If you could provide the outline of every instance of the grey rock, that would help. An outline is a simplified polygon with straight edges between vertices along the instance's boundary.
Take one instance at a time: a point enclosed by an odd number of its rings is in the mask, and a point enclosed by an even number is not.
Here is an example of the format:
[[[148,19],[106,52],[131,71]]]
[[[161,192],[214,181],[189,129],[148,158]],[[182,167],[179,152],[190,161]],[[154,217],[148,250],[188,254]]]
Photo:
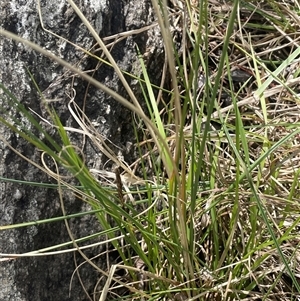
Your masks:
[[[76,102],[82,108],[86,94],[85,114],[97,125],[98,132],[118,146],[124,159],[130,161],[132,151],[125,148],[134,140],[133,130],[131,124],[131,113],[103,92],[95,89],[54,62],[25,46],[0,36],[0,82],[17,97],[20,102],[44,117],[45,113],[39,96],[29,75],[28,69],[47,100],[56,100],[53,104],[63,123],[67,125],[76,126],[67,108],[68,95],[72,86],[76,89]],[[99,273],[88,264],[84,264],[78,269],[82,282],[90,297],[85,294],[77,275],[72,278],[75,267],[83,261],[79,254],[68,253],[44,257],[11,258],[6,260],[0,258],[0,300],[27,301],[65,300],[80,301],[100,298],[99,294],[91,295],[99,277]],[[41,14],[46,31],[42,28],[38,13],[37,0],[5,0],[0,2],[0,27],[36,43],[72,64],[76,64],[83,70],[91,70],[96,68],[98,61],[85,56],[58,36],[62,37],[86,49],[91,49],[95,42],[88,31],[66,1],[49,0],[40,2]],[[4,225],[39,220],[62,215],[58,195],[55,189],[46,189],[7,182],[0,180],[0,225]],[[153,22],[153,14],[150,0],[76,0],[77,4],[94,27],[103,37],[143,27]],[[37,163],[41,163],[39,151],[24,141],[17,135],[0,124],[0,177],[29,181],[51,183],[51,179],[38,169],[15,154],[3,141],[3,139],[25,156]],[[18,254],[44,248],[67,241],[69,238],[63,222],[59,222],[3,231],[0,232],[0,253]],[[135,42],[143,53],[151,49],[148,63],[150,74],[159,83],[159,66],[163,61],[163,44],[158,42],[160,35],[157,27],[135,36],[130,36],[113,46],[112,55],[124,71],[136,72],[137,60]],[[73,219],[68,222],[76,238],[95,233],[102,229],[94,216],[87,216],[80,219]],[[115,73],[108,67],[104,65],[93,74],[99,81],[126,97],[126,93]],[[106,162],[106,158],[88,143],[85,146],[86,161],[91,167],[102,168]],[[87,205],[74,197],[71,193],[65,192],[64,198],[67,214],[91,209]],[[7,118],[16,118],[31,128],[27,121],[22,119],[16,109],[8,106],[2,92],[0,99],[0,105]],[[103,246],[84,251],[89,258],[103,252]],[[95,262],[102,270],[106,268],[105,259],[98,258]],[[137,81],[129,79],[135,92],[140,94]],[[100,241],[103,237],[99,237],[94,241]],[[73,136],[74,142],[79,137]]]

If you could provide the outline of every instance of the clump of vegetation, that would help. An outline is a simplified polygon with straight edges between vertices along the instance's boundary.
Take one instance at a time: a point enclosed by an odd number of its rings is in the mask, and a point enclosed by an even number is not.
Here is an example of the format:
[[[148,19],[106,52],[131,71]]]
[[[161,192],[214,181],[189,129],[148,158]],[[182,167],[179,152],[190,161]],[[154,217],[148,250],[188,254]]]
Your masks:
[[[46,144],[24,128],[19,120],[8,121],[0,116],[0,122],[43,151],[52,158],[58,168],[51,172],[43,166],[39,167],[56,180],[59,194],[65,187],[90,204],[93,211],[85,214],[95,213],[104,230],[98,236],[106,236],[120,256],[120,261],[101,273],[107,281],[100,293],[100,300],[214,300],[297,300],[300,292],[298,238],[299,206],[299,115],[300,49],[298,44],[300,32],[299,25],[300,4],[296,1],[234,1],[226,4],[218,1],[152,0],[165,48],[166,62],[161,87],[153,86],[143,58],[140,54],[141,74],[138,78],[143,92],[146,111],[141,106],[103,42],[74,3],[69,1],[96,40],[105,56],[104,60],[119,76],[131,100],[127,100],[78,69],[33,44],[3,30],[0,33],[30,46],[58,62],[96,87],[103,90],[132,111],[136,134],[136,150],[141,154],[136,162],[123,162],[102,144],[101,136],[71,99],[70,111],[80,128],[74,129],[66,128],[52,108],[48,107],[49,115],[61,141],[54,141],[33,114],[27,111],[9,91],[1,86],[8,100],[48,139]],[[107,172],[91,170],[85,165],[84,156],[70,141],[68,134],[73,131],[80,132],[119,167],[109,175],[116,180],[110,185],[97,180],[95,173],[108,176]],[[74,247],[95,269],[100,270],[84,253],[70,231],[62,198],[61,205],[71,240],[69,245]],[[59,175],[59,166],[66,168],[80,183],[79,187],[72,186]],[[28,222],[21,225],[1,226],[1,230],[32,224]],[[119,287],[127,289],[121,297]],[[121,277],[117,270],[125,270]]]

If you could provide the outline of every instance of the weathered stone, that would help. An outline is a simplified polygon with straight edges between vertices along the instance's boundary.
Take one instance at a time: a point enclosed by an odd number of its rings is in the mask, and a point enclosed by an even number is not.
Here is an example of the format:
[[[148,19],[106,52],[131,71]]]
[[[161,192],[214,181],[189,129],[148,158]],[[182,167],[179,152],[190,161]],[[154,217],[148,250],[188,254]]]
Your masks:
[[[133,141],[134,137],[131,122],[131,113],[103,92],[95,89],[54,62],[25,46],[0,36],[0,82],[10,91],[27,107],[44,116],[44,111],[37,91],[29,77],[28,69],[46,98],[52,100],[63,124],[77,126],[67,108],[68,96],[73,86],[76,91],[76,102],[81,108],[85,104],[84,110],[89,119],[97,125],[97,130],[121,149],[120,153],[129,161],[131,155],[126,148],[127,142]],[[32,41],[85,71],[96,69],[98,62],[84,55],[57,35],[85,49],[91,49],[96,42],[66,1],[41,0],[40,6],[44,27],[56,36],[42,28],[38,12],[37,0],[13,0],[0,2],[0,27]],[[91,300],[86,296],[76,275],[71,279],[75,266],[73,253],[43,257],[29,257],[0,261],[0,300],[28,301],[63,300]],[[57,190],[4,182],[0,180],[0,224],[4,225],[44,219],[62,215]],[[153,22],[153,14],[150,0],[88,0],[76,2],[96,30],[103,37],[143,27]],[[49,177],[17,155],[3,143],[3,138],[25,156],[37,163],[41,163],[40,152],[0,124],[0,177],[38,182],[53,182]],[[64,222],[58,222],[4,231],[0,231],[0,253],[24,253],[61,243],[69,240]],[[159,29],[155,28],[135,36],[129,36],[114,45],[111,52],[123,70],[133,72],[137,65],[135,42],[142,53],[151,48],[152,54],[149,58],[149,65],[153,67],[158,83],[157,64],[152,64],[159,56],[153,53],[155,40],[159,35]],[[100,226],[95,217],[88,216],[68,221],[76,238],[100,231]],[[126,97],[123,87],[112,69],[102,64],[95,72],[93,76],[106,85]],[[78,269],[81,279],[90,296],[100,276],[87,262]],[[68,214],[90,209],[87,205],[66,191],[63,197]],[[85,148],[86,162],[92,167],[103,168],[106,158],[86,143]],[[7,106],[2,92],[0,103],[8,118],[21,118],[15,108]],[[103,251],[102,247],[85,250],[87,256],[92,257]],[[99,258],[94,262],[105,270],[105,262]],[[137,82],[128,78],[137,94]],[[75,261],[82,262],[81,256],[77,255]],[[162,53],[163,44],[160,44],[158,53]]]

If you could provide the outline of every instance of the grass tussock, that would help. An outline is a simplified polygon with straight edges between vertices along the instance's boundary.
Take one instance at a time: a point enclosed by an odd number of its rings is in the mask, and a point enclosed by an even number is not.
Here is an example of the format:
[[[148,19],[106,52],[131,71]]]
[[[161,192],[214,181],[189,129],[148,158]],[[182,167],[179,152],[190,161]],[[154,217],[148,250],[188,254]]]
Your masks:
[[[63,245],[71,251],[76,250],[103,275],[104,287],[96,286],[92,299],[106,300],[298,300],[300,291],[299,278],[299,174],[300,158],[299,151],[300,135],[299,124],[300,62],[299,57],[300,19],[300,4],[296,1],[235,1],[231,2],[170,0],[152,2],[165,47],[166,62],[162,72],[161,87],[154,86],[148,73],[145,55],[137,53],[141,74],[126,74],[139,81],[144,98],[142,107],[106,46],[74,3],[69,2],[96,40],[104,58],[99,55],[99,62],[110,65],[118,75],[130,97],[129,101],[80,70],[34,45],[2,30],[0,34],[22,42],[50,57],[98,88],[103,90],[132,111],[136,138],[136,150],[139,155],[134,162],[123,162],[108,146],[89,119],[70,96],[69,109],[79,128],[66,128],[52,108],[48,107],[51,125],[58,133],[61,141],[55,141],[47,133],[33,112],[29,112],[2,86],[7,101],[14,105],[48,140],[47,145],[24,128],[19,120],[8,121],[0,117],[1,122],[50,156],[57,167],[52,170],[33,162],[57,181],[63,215],[71,240]],[[66,187],[91,206],[104,230],[96,235],[103,237],[118,251],[119,261],[104,271],[94,264],[93,259],[87,258],[79,240],[74,239],[67,222],[69,217],[64,208],[61,193]],[[113,170],[96,170],[86,166],[83,153],[69,141],[70,132],[79,133],[113,162],[117,168]],[[59,172],[61,165],[79,181],[79,186],[72,186]],[[42,253],[59,252],[59,246],[51,246]],[[31,225],[27,224],[1,226],[1,230]],[[14,256],[38,256],[39,250],[28,254],[14,254]],[[87,242],[91,237],[81,238]]]

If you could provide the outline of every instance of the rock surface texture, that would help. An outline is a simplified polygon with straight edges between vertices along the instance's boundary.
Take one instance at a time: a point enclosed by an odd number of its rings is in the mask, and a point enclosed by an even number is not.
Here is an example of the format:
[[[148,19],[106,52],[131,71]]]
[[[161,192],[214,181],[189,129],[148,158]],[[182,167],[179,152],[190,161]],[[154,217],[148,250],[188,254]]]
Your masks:
[[[47,58],[25,46],[0,36],[0,82],[17,97],[22,104],[43,116],[40,98],[28,71],[32,74],[37,85],[47,99],[53,102],[64,125],[76,126],[67,108],[68,96],[72,86],[76,91],[76,103],[85,110],[86,115],[96,124],[100,133],[119,147],[121,155],[129,157],[128,143],[134,139],[131,123],[131,113],[103,92],[90,87],[83,81]],[[96,42],[66,1],[48,0],[6,0],[0,2],[0,27],[32,41],[85,71],[94,70],[94,77],[115,91],[126,96],[123,87],[112,69],[102,64],[97,70],[97,61],[88,57],[61,38],[64,38],[85,49],[91,49]],[[68,301],[99,300],[99,294],[93,295],[94,288],[99,278],[99,274],[87,264],[83,264],[76,273],[76,265],[83,261],[80,257],[72,252],[60,255],[18,258],[0,258],[0,301],[42,301],[53,300]],[[7,182],[0,179],[0,225],[6,225],[44,219],[62,215],[58,196],[56,189],[47,189]],[[153,23],[153,14],[150,0],[75,0],[76,3],[102,38],[140,28]],[[0,231],[0,253],[19,254],[52,246],[69,240],[64,222],[58,222],[4,231]],[[14,153],[3,141],[4,139],[22,154],[36,162],[40,162],[40,152],[0,124],[0,177],[37,182],[51,182],[50,178]],[[114,45],[111,51],[115,59],[124,71],[133,72],[137,62],[135,43],[139,45],[140,51],[144,52],[152,46],[158,33],[158,27],[134,36],[130,35]],[[95,219],[89,216],[84,218],[69,221],[71,228],[76,238],[99,231],[99,225]],[[102,168],[106,159],[88,144],[85,146],[86,160],[91,167]],[[71,195],[65,194],[64,199],[68,215],[89,208]],[[86,256],[91,257],[100,253],[104,249],[98,248],[86,250]],[[8,113],[7,118],[13,117],[18,118],[18,113],[12,108],[5,108]],[[155,71],[155,54],[147,63],[149,68]],[[105,269],[105,260],[98,259],[95,263]],[[132,80],[131,85],[139,86]],[[160,51],[162,45],[157,44]],[[81,281],[87,292],[82,288]],[[95,292],[100,292],[99,286]]]

